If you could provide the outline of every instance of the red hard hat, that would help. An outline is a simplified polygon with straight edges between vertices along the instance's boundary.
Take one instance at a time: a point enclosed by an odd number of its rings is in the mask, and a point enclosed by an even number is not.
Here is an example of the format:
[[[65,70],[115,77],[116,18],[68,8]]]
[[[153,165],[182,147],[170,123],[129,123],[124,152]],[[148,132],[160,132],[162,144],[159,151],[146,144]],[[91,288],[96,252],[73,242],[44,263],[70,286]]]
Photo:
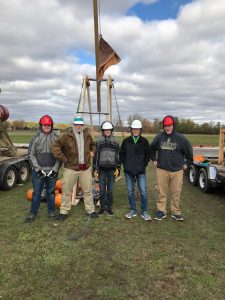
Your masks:
[[[163,122],[163,126],[175,125],[174,124],[174,119],[170,116],[166,116],[163,120],[162,124]]]
[[[39,123],[41,125],[53,125],[53,121],[51,117],[49,115],[45,115],[41,117]]]

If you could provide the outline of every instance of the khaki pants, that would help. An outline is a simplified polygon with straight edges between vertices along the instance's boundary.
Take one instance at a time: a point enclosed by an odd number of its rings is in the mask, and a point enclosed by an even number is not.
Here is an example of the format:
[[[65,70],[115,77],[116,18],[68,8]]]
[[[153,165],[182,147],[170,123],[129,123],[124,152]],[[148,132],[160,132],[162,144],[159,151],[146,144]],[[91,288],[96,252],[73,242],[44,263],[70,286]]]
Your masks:
[[[95,211],[92,192],[93,185],[92,184],[92,173],[91,168],[88,169],[84,171],[77,171],[66,168],[64,168],[62,183],[62,204],[60,208],[60,212],[61,214],[65,214],[67,215],[71,209],[71,202],[74,184],[76,184],[78,179],[84,194],[84,199],[85,211],[89,214]]]
[[[171,203],[171,212],[174,214],[179,215],[181,214],[180,203],[180,197],[182,189],[183,179],[183,170],[172,172],[158,168],[156,169],[157,175],[158,189],[159,193],[156,205],[157,206],[157,210],[166,213],[167,195],[168,197],[169,190],[170,190],[172,198]]]

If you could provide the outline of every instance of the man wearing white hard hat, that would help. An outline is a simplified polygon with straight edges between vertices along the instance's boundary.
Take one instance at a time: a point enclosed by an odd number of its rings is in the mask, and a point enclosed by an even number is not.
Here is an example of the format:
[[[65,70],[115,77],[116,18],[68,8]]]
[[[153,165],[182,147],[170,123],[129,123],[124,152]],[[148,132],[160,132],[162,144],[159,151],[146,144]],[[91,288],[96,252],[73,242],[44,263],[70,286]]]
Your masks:
[[[53,145],[52,150],[54,156],[64,163],[64,169],[62,183],[62,204],[60,208],[60,214],[57,218],[61,221],[64,221],[67,217],[71,209],[71,198],[74,186],[79,178],[79,183],[83,191],[84,195],[84,200],[85,210],[88,216],[92,218],[96,218],[98,216],[95,210],[92,193],[92,181],[91,158],[94,156],[95,148],[93,140],[87,128],[84,130],[84,122],[82,116],[78,115],[74,118],[73,125],[73,129],[61,135]]]
[[[99,178],[100,194],[100,209],[98,213],[99,215],[103,215],[106,212],[109,216],[113,215],[112,207],[113,199],[113,192],[115,180],[115,177],[118,177],[120,173],[119,145],[119,143],[113,135],[112,135],[114,127],[112,123],[108,121],[104,121],[101,126],[102,135],[97,139],[96,146],[96,152],[93,165],[95,173],[97,172]]]
[[[136,202],[134,191],[135,182],[137,182],[138,188],[140,193],[141,201],[141,217],[146,221],[151,221],[151,217],[148,213],[148,198],[147,191],[146,172],[146,168],[150,159],[150,147],[149,143],[147,139],[141,136],[142,124],[140,120],[134,120],[130,127],[131,132],[131,136],[125,139],[124,140],[121,146],[120,153],[120,159],[124,167],[124,170],[130,208],[130,211],[124,216],[129,220],[137,215]]]

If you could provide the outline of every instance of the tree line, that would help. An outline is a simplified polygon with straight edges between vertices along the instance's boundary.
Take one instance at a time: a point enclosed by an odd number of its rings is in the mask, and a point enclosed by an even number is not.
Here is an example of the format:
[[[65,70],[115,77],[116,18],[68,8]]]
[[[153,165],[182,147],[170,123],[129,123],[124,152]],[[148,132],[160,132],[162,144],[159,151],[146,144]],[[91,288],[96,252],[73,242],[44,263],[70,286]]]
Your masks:
[[[189,134],[219,134],[220,128],[223,127],[218,121],[218,123],[208,122],[200,124],[196,123],[192,120],[175,117],[176,123],[176,128],[180,133]],[[141,115],[137,113],[138,114],[133,114],[128,116],[127,122],[123,121],[118,118],[113,118],[113,123],[116,131],[120,132],[121,131],[129,131],[129,128],[133,120],[138,119],[142,122],[143,127],[142,132],[145,133],[158,133],[162,128],[162,121],[157,118],[153,120],[149,120]],[[4,127],[8,130],[36,130],[39,126],[37,122],[28,122],[24,120],[14,120],[12,121],[8,120],[4,122]],[[72,125],[64,124],[57,124],[54,126],[60,129],[64,129]],[[95,130],[98,131],[98,126],[94,126]]]

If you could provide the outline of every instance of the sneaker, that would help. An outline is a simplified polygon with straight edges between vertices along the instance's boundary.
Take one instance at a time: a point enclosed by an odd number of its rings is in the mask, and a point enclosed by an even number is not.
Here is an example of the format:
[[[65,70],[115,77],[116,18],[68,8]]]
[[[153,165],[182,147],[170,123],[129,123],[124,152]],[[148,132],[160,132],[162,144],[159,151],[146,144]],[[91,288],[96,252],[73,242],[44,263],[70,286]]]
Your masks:
[[[132,210],[130,210],[125,216],[125,218],[130,219],[136,216],[137,216],[137,215],[136,211]]]
[[[151,221],[152,220],[151,216],[146,212],[148,211],[144,211],[141,213],[141,217],[146,221]]]
[[[28,223],[34,221],[34,220],[36,216],[37,215],[35,215],[31,213],[29,213],[25,219],[25,223]]]
[[[177,215],[173,214],[170,216],[178,221],[184,221],[184,217],[183,219],[182,215]]]
[[[101,215],[105,213],[105,209],[101,208],[100,209],[98,212],[98,215]]]
[[[89,214],[87,212],[87,215],[91,218],[98,218],[98,214],[95,212],[93,212]]]
[[[65,221],[65,219],[69,216],[66,214],[62,214],[60,213],[59,215],[55,217],[56,220],[61,221]]]
[[[105,211],[108,213],[109,216],[115,215],[114,214],[111,208],[109,208]]]
[[[156,214],[155,218],[153,219],[158,220],[159,220],[159,221],[165,218],[166,218],[166,214],[165,213],[161,211],[157,211]]]
[[[50,212],[49,214],[48,212],[48,217],[51,219],[55,219],[56,217],[56,216],[55,212]]]

